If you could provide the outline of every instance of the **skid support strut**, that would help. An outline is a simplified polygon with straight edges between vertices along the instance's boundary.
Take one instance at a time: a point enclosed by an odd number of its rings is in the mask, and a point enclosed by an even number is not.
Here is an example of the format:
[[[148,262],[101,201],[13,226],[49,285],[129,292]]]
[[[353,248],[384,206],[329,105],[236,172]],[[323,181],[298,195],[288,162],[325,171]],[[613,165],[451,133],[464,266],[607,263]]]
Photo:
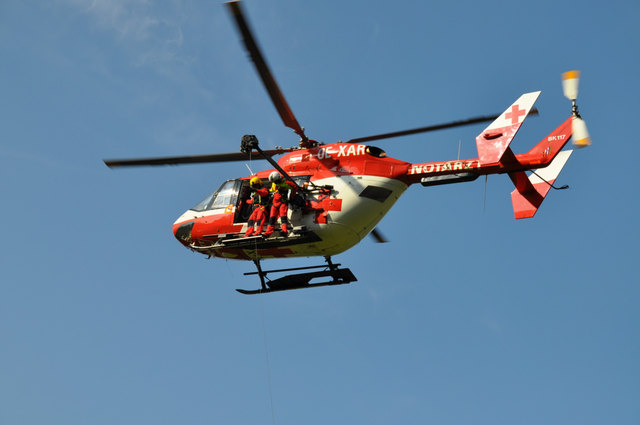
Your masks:
[[[253,260],[256,266],[261,283],[261,288],[263,291],[267,289],[265,281],[265,272],[264,274],[260,265],[260,260],[257,258]]]

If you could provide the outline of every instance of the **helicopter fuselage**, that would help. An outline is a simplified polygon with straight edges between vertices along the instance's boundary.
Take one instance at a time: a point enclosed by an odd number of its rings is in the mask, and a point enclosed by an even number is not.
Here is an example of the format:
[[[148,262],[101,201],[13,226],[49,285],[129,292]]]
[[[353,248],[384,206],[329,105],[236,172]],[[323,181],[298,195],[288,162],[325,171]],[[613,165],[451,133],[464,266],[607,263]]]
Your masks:
[[[345,143],[337,143],[309,149],[299,149],[284,156],[277,162],[303,190],[304,204],[289,208],[288,218],[295,231],[290,237],[255,238],[245,243],[241,238],[247,228],[247,222],[252,206],[246,204],[250,176],[225,182],[219,189],[193,208],[189,209],[176,220],[173,226],[174,235],[184,245],[193,250],[210,256],[246,260],[272,258],[322,256],[331,256],[342,252],[354,246],[370,233],[407,188],[410,183],[405,180],[412,164],[387,157],[384,151],[374,147]],[[268,170],[256,174],[265,181],[273,170]]]

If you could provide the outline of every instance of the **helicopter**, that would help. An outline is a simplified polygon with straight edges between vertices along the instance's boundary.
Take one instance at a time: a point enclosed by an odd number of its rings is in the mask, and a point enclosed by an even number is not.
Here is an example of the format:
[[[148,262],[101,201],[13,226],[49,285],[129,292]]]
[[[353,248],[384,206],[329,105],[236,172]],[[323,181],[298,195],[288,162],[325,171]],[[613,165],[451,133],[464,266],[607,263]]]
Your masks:
[[[587,129],[576,104],[580,71],[569,71],[562,75],[563,94],[572,102],[572,114],[528,152],[516,155],[510,148],[510,144],[527,116],[538,113],[533,106],[541,92],[524,93],[500,115],[484,116],[425,127],[370,136],[327,144],[308,138],[288,104],[264,58],[250,27],[240,0],[225,3],[259,76],[284,124],[300,137],[298,146],[263,150],[256,135],[243,135],[239,152],[188,156],[103,160],[108,167],[155,166],[265,159],[273,168],[248,176],[226,180],[217,190],[175,219],[172,228],[175,238],[189,250],[211,257],[252,261],[258,270],[244,275],[258,275],[261,287],[255,290],[235,289],[242,294],[262,294],[272,292],[351,283],[358,280],[350,270],[332,262],[331,257],[348,250],[370,234],[379,242],[387,242],[375,227],[410,186],[419,183],[422,187],[468,182],[490,174],[508,174],[515,187],[511,195],[515,219],[533,218],[551,188],[560,189],[553,185],[574,150],[563,150],[571,138],[576,149],[592,144]],[[475,124],[491,122],[476,138],[478,158],[432,162],[412,163],[389,157],[383,149],[365,143],[373,141]],[[281,229],[268,235],[261,233],[247,236],[254,205],[248,202],[252,181],[268,182],[275,175],[288,183],[293,195]],[[294,257],[325,257],[325,265],[269,270],[262,270],[261,260]],[[268,275],[274,273],[286,274],[272,280]],[[272,157],[282,155],[278,161]]]

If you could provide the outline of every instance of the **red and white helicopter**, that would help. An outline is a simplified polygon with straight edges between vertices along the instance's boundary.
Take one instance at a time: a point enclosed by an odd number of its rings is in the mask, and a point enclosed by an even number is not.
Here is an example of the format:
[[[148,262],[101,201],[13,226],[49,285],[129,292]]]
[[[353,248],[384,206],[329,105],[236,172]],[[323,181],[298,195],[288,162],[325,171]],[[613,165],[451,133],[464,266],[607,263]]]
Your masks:
[[[576,148],[590,145],[589,135],[576,105],[579,71],[563,73],[563,90],[573,105],[572,115],[527,153],[514,154],[509,145],[529,113],[537,113],[533,106],[540,92],[524,93],[500,115],[481,117],[421,128],[366,137],[330,144],[324,144],[308,138],[291,110],[265,61],[246,20],[240,1],[226,2],[253,62],[283,122],[300,137],[299,146],[265,151],[261,149],[255,136],[244,136],[239,153],[104,161],[108,167],[167,165],[265,159],[275,168],[250,176],[228,180],[194,207],[187,210],[173,224],[173,234],[185,247],[208,256],[253,261],[257,268],[257,273],[261,283],[260,290],[237,290],[249,294],[349,283],[357,280],[352,272],[331,262],[331,256],[347,251],[370,233],[380,242],[385,241],[374,228],[411,184],[420,183],[422,187],[471,181],[488,174],[508,174],[515,187],[511,194],[515,219],[533,217],[573,151],[562,149],[572,137]],[[388,157],[382,149],[364,144],[370,141],[490,121],[490,125],[476,137],[478,158],[433,162],[412,163]],[[244,237],[252,206],[246,203],[250,179],[256,176],[265,180],[275,170],[298,187],[298,206],[289,209],[288,217],[294,231],[286,236],[275,233],[269,237],[262,235]],[[262,259],[323,256],[327,265],[264,271],[259,263]],[[268,279],[268,273],[292,273],[276,279]],[[271,156],[284,154],[277,162]]]

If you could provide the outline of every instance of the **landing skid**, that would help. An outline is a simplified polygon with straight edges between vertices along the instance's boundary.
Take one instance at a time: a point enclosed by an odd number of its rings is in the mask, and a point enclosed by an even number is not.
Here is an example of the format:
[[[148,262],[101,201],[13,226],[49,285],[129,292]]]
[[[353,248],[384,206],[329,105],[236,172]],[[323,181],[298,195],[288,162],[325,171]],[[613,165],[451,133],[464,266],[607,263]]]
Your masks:
[[[328,265],[314,266],[264,271],[261,268],[259,260],[253,260],[258,270],[257,272],[244,273],[247,275],[259,275],[261,282],[261,288],[256,290],[235,289],[240,293],[250,295],[298,289],[303,289],[322,286],[329,286],[347,284],[358,280],[348,268],[340,269],[340,264],[332,264],[330,257],[325,257]],[[326,270],[293,274],[285,276],[272,280],[267,278],[268,273],[279,273],[298,270],[314,269],[323,268]],[[331,277],[332,280],[314,283],[310,280],[325,277]]]

